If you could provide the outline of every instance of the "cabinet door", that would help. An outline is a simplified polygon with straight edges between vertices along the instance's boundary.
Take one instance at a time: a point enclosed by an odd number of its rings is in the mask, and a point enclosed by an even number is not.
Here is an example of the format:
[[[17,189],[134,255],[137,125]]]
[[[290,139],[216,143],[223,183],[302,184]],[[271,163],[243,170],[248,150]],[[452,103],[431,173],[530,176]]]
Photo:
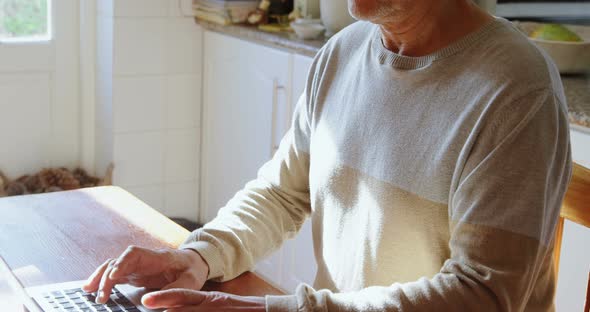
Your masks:
[[[311,221],[307,220],[296,237],[285,244],[283,255],[283,278],[280,285],[289,292],[294,292],[295,288],[301,283],[312,284],[314,280],[317,269],[317,265],[314,258],[313,243],[311,227]],[[291,103],[291,107],[294,108],[305,87],[309,69],[313,59],[305,56],[295,55],[293,61]]]
[[[201,172],[201,222],[208,222],[216,216],[218,210],[226,204],[229,199],[249,181],[255,178],[260,167],[271,158],[275,144],[275,131],[278,108],[286,105],[286,86],[289,80],[290,54],[281,51],[211,32],[205,32],[204,75],[203,138]],[[278,284],[281,277],[281,251],[261,262],[257,269],[273,283]]]
[[[580,248],[576,246],[588,246],[590,243],[590,229],[566,220],[564,226],[560,259],[559,276],[557,283],[555,298],[556,311],[582,311],[584,304],[585,292],[588,280],[588,266],[583,264],[590,263],[590,250],[587,248]],[[572,160],[584,166],[590,167],[590,131],[575,125],[570,125],[570,132]]]

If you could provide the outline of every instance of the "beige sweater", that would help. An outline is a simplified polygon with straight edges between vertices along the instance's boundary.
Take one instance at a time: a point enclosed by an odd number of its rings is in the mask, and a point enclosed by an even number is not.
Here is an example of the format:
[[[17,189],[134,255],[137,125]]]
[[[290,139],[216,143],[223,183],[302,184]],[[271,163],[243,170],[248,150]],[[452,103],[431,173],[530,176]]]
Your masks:
[[[260,169],[258,178],[249,183],[219,211],[217,218],[190,236],[184,246],[200,253],[210,266],[210,278],[219,281],[228,280],[253,267],[255,263],[297,233],[306,218],[312,217],[314,246],[318,269],[314,288],[302,284],[294,295],[267,297],[267,311],[553,311],[554,282],[551,252],[558,211],[570,176],[571,164],[565,101],[559,74],[548,58],[505,20],[497,19],[476,32],[433,54],[422,57],[406,57],[391,52],[382,47],[377,26],[364,22],[355,23],[331,39],[315,58],[304,93],[297,106],[291,130],[283,140],[276,155]]]

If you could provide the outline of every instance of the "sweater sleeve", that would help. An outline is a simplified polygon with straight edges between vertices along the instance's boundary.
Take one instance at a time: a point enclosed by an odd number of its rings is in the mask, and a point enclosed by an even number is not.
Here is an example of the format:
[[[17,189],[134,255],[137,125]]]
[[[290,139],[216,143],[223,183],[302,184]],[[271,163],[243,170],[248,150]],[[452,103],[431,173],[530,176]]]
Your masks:
[[[381,287],[369,287],[356,292],[334,293],[327,290],[315,290],[306,285],[300,285],[294,296],[267,296],[267,312],[282,311],[507,311],[540,310],[526,305],[529,299],[543,292],[532,286],[554,287],[551,256],[554,232],[560,207],[571,173],[568,123],[564,107],[549,89],[533,91],[517,102],[501,106],[474,131],[458,163],[449,200],[450,255],[438,273],[430,278],[423,277],[416,281]],[[542,298],[546,304],[551,307],[553,298]]]
[[[257,261],[279,248],[282,242],[297,233],[310,212],[310,201],[308,176],[309,166],[309,140],[310,130],[305,93],[297,104],[291,128],[281,142],[278,150],[272,159],[261,168],[256,179],[246,184],[224,207],[220,209],[216,218],[191,234],[180,248],[196,250],[209,265],[209,279],[220,281],[230,280],[242,273],[252,269]]]

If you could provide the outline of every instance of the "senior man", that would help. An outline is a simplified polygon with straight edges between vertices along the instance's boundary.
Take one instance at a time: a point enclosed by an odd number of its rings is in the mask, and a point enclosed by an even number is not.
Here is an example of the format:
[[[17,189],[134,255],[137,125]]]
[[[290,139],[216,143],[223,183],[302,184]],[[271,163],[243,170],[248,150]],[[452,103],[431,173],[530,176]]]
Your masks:
[[[571,173],[571,165],[565,101],[559,75],[551,61],[506,20],[490,16],[467,0],[349,0],[350,11],[359,21],[332,38],[314,60],[303,95],[297,106],[292,126],[273,159],[262,167],[258,176],[223,207],[213,221],[193,233],[179,250],[149,250],[131,247],[117,259],[108,261],[89,278],[86,291],[100,291],[99,300],[105,300],[114,284],[127,282],[164,290],[144,296],[143,303],[149,307],[185,311],[552,311],[555,284],[552,262],[553,236],[560,205]],[[207,279],[226,281],[253,267],[257,261],[279,247],[284,240],[295,235],[307,217],[312,217],[315,254],[318,266],[314,288],[302,284],[292,296],[244,297],[198,291]]]

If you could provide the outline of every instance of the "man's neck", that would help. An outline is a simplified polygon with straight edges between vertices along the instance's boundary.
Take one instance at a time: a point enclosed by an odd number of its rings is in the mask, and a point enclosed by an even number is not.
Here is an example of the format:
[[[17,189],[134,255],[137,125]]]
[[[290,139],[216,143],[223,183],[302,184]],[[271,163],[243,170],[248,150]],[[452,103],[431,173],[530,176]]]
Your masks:
[[[488,14],[469,1],[454,1],[431,1],[429,7],[409,7],[406,12],[400,11],[384,20],[374,22],[380,25],[382,41],[387,49],[402,55],[413,56],[424,56],[441,49],[458,40],[494,19]]]

